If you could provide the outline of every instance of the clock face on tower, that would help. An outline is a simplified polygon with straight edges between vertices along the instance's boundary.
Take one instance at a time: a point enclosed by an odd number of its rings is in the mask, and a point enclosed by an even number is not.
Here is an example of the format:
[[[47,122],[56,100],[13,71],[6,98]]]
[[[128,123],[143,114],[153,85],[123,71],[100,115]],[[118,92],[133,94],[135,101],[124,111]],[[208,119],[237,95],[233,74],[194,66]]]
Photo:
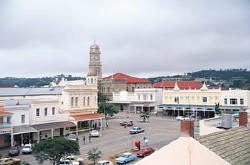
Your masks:
[[[95,55],[95,60],[98,60],[99,59],[98,55]]]

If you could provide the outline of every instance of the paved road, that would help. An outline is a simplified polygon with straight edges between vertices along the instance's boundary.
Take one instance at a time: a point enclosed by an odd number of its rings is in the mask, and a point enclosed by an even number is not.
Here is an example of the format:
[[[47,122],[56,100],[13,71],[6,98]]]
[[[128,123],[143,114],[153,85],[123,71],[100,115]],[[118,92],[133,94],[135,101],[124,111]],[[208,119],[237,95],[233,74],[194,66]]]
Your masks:
[[[88,133],[83,133],[79,135],[80,152],[81,154],[80,156],[86,159],[87,157],[86,155],[89,150],[96,147],[103,153],[102,156],[103,158],[113,156],[118,153],[124,152],[134,148],[134,140],[141,140],[143,143],[143,137],[147,137],[149,140],[148,144],[154,148],[158,149],[166,145],[180,136],[181,136],[180,129],[180,123],[176,121],[176,120],[172,118],[160,117],[154,117],[156,116],[151,117],[149,123],[143,123],[138,120],[140,120],[138,115],[134,114],[129,115],[125,114],[119,114],[116,119],[112,119],[108,121],[109,123],[109,128],[105,128],[101,133],[101,137],[91,139],[91,142],[88,141]],[[140,134],[132,135],[129,134],[129,127],[125,128],[120,126],[119,121],[130,120],[134,121],[134,125],[139,126],[145,129],[145,132]],[[21,160],[28,162],[34,165],[38,164],[34,157],[31,155],[20,155]],[[83,144],[82,138],[84,135],[86,138],[86,144]],[[47,161],[43,164],[49,164]]]

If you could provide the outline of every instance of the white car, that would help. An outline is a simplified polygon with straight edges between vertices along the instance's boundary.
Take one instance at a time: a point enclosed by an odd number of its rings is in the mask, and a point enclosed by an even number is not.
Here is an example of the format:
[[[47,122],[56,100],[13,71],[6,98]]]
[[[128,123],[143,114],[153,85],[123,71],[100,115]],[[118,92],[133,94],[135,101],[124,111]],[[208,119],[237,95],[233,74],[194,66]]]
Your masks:
[[[30,144],[26,144],[22,147],[24,148],[20,151],[24,154],[29,153],[32,153],[32,145]]]
[[[75,165],[69,160],[62,160],[58,163],[56,164],[58,165]]]
[[[78,137],[74,134],[69,134],[67,137],[68,140],[76,141],[77,142],[78,141]]]
[[[177,115],[176,120],[184,120],[184,117],[182,116],[178,116]]]
[[[83,162],[83,158],[76,158],[78,157],[71,155],[73,156],[68,156],[64,159],[62,160],[70,160],[71,161],[73,165],[81,165],[79,164]]]
[[[92,130],[90,134],[91,137],[99,137],[100,135],[98,131],[96,130]]]
[[[113,163],[111,161],[107,160],[103,160],[98,162],[94,165],[113,165]]]

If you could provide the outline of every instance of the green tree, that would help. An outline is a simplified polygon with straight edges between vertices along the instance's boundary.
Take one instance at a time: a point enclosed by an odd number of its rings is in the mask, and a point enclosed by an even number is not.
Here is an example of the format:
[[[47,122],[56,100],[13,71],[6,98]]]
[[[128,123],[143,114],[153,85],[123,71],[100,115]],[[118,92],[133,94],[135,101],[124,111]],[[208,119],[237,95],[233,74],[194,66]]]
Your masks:
[[[106,103],[108,100],[108,98],[104,95],[102,93],[98,92],[98,103]]]
[[[43,163],[43,161],[48,160],[49,160],[51,164],[55,165],[55,164],[59,163],[60,159],[67,156],[72,155],[78,155],[80,154],[79,149],[79,145],[77,142],[63,138],[53,138],[55,139],[50,139],[42,141],[37,144],[33,147],[32,152],[35,157],[39,162],[39,163]]]
[[[102,102],[98,104],[98,113],[103,113],[105,115],[105,119],[107,115],[112,116],[120,111],[118,110],[117,109],[113,104],[111,104],[103,102]]]
[[[142,111],[140,116],[143,120],[143,122],[146,122],[147,119],[149,122],[150,113],[148,112]]]
[[[219,108],[220,104],[219,103],[215,103],[215,112],[216,114],[220,114],[220,109]]]
[[[88,160],[90,160],[94,162],[95,165],[96,163],[96,161],[101,158],[101,156],[102,152],[97,150],[99,149],[98,148],[94,148],[87,153],[88,155]]]

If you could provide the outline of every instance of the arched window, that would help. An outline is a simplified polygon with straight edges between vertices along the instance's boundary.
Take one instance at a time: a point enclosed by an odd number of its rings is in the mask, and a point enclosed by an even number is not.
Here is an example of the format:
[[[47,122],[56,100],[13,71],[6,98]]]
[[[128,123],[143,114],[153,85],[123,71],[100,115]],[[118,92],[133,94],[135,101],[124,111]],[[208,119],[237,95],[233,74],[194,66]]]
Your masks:
[[[93,84],[93,78],[91,78],[91,84]]]
[[[90,104],[90,97],[88,97],[87,100],[87,106],[91,105]]]
[[[74,105],[74,97],[71,97],[71,107],[75,106]]]
[[[86,103],[85,97],[83,97],[83,106],[87,105],[86,104],[85,101]]]

